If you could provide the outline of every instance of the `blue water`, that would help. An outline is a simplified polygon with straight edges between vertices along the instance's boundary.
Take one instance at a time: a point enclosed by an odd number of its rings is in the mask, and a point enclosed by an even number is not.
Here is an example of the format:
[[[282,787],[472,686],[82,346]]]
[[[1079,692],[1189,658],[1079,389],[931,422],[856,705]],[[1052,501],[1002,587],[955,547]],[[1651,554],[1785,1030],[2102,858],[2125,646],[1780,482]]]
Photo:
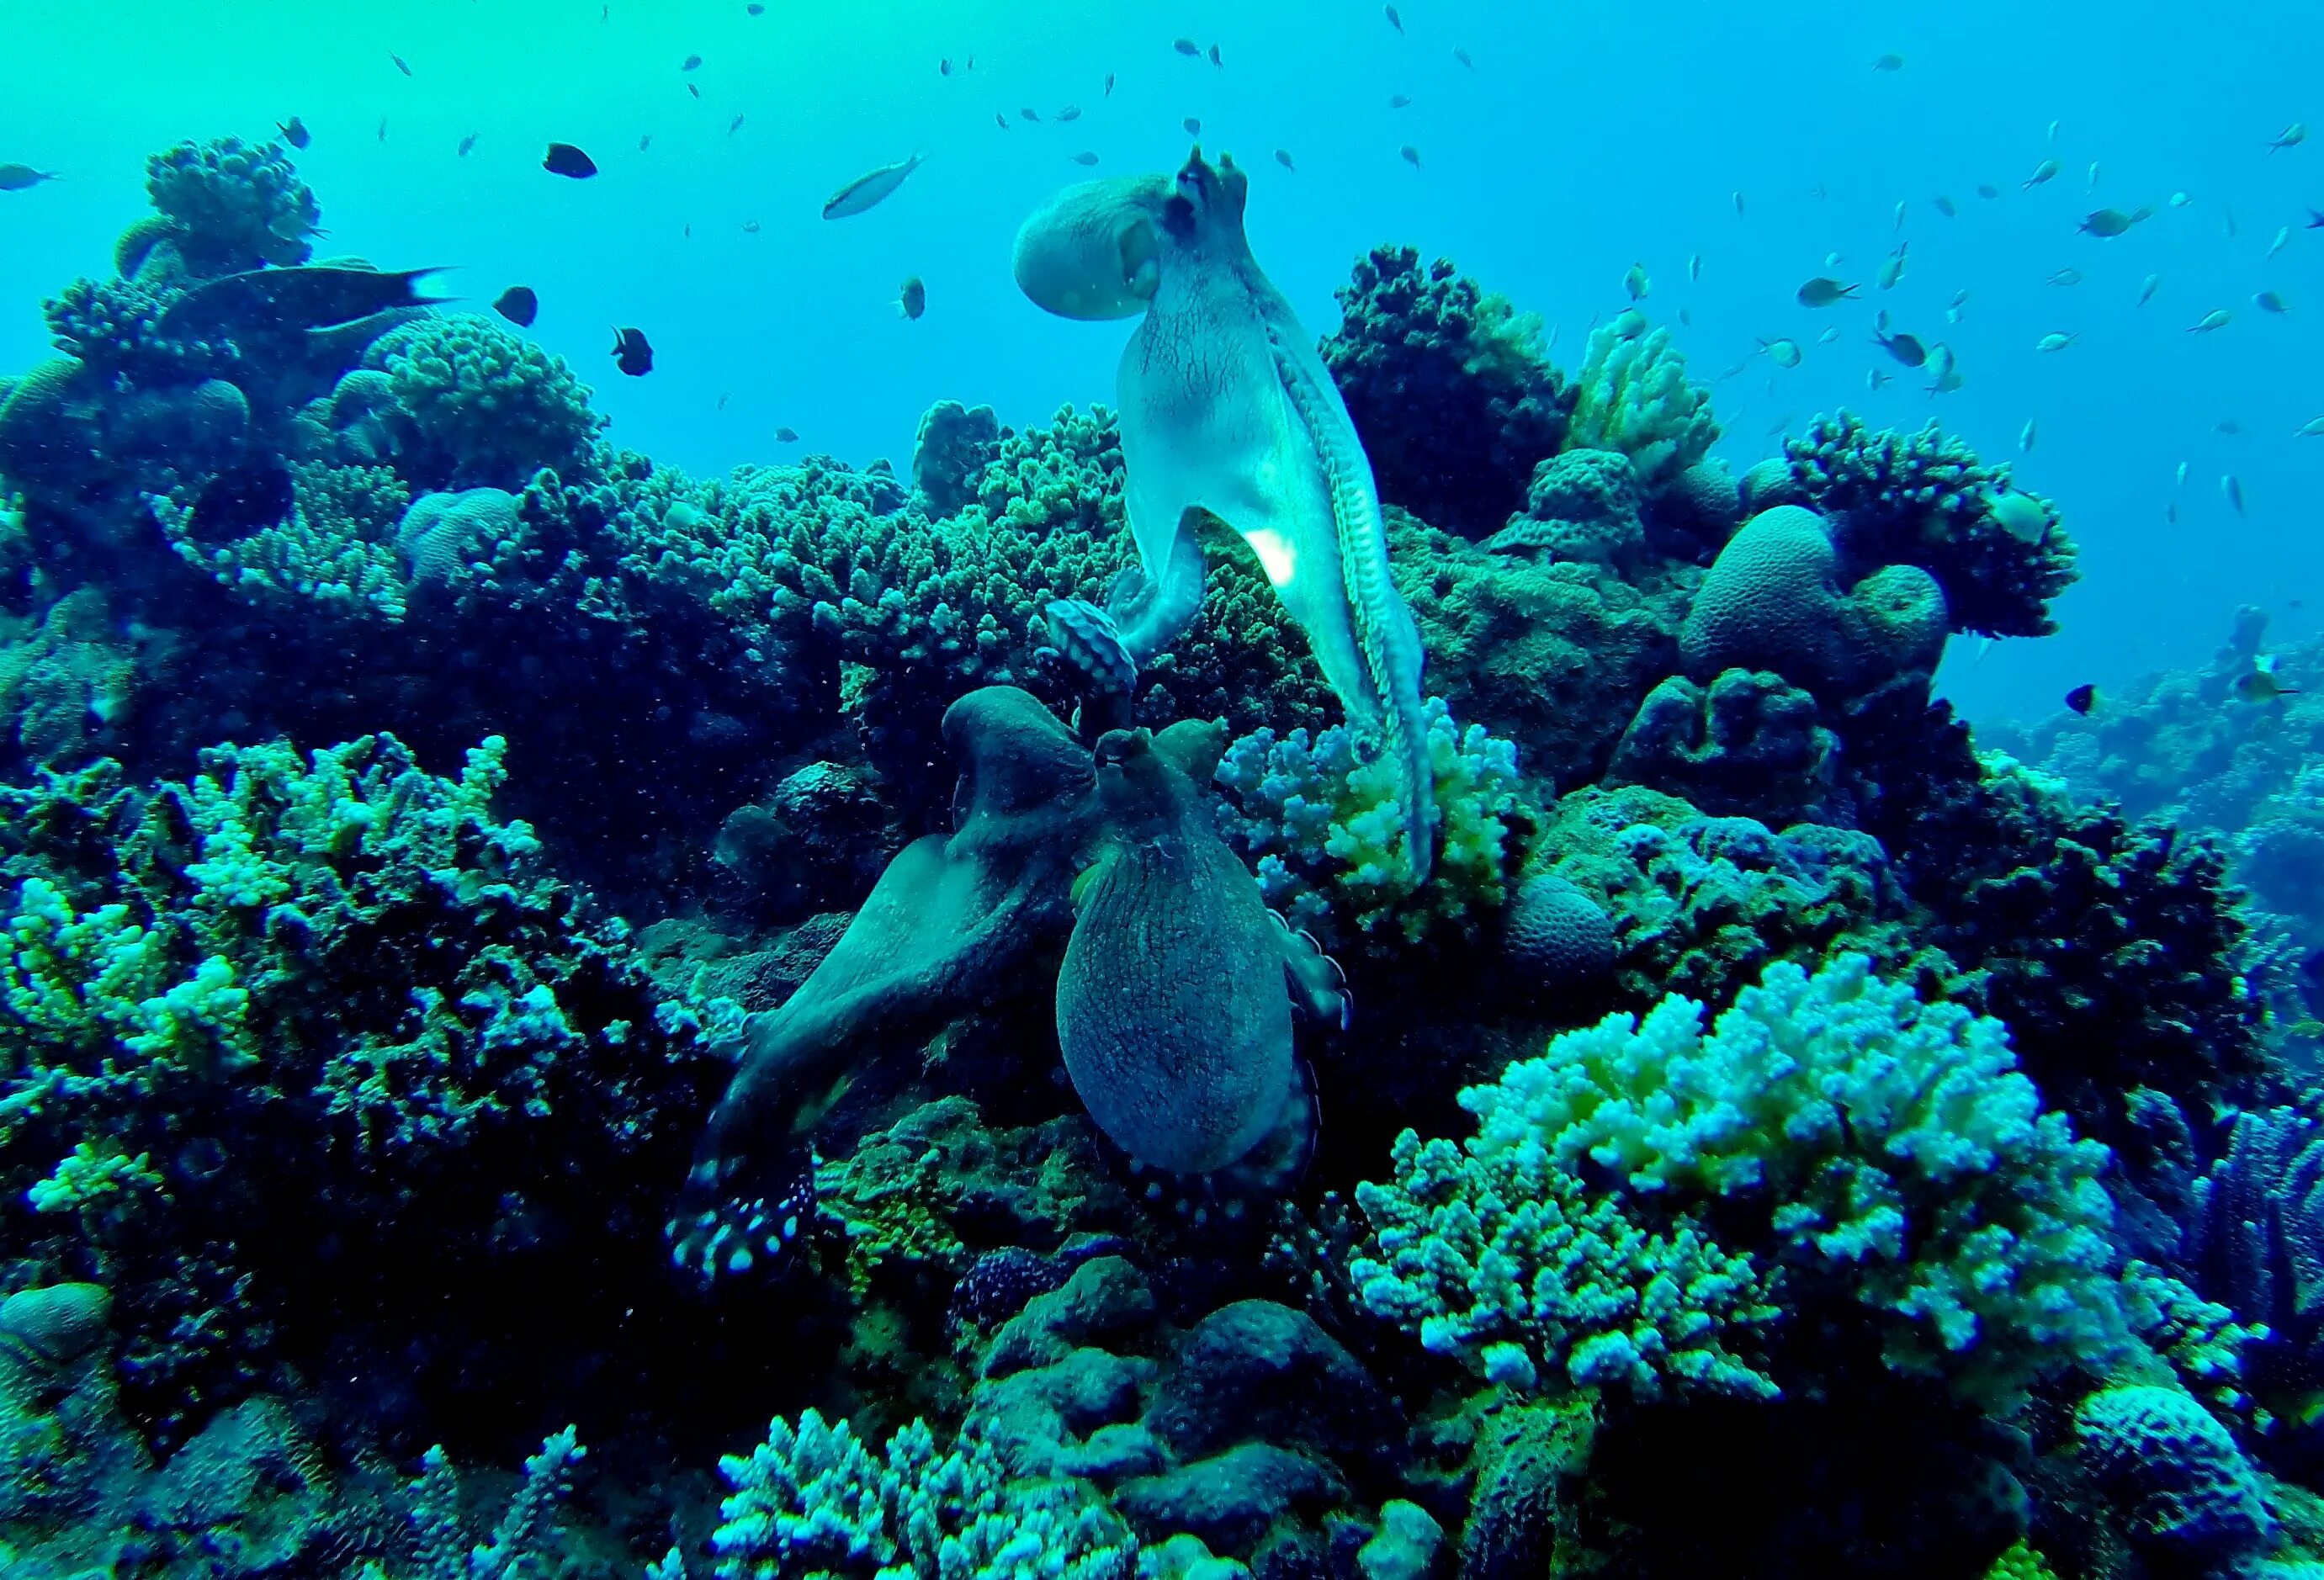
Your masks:
[[[1334,322],[1332,290],[1363,248],[1390,239],[1443,255],[1557,328],[1557,361],[1572,366],[1590,323],[1619,308],[1632,262],[1650,272],[1649,315],[1674,325],[1699,379],[1743,368],[1713,386],[1728,458],[1747,466],[1816,412],[1849,404],[1881,427],[1939,418],[1996,460],[2036,425],[2021,481],[2061,501],[2084,567],[2050,640],[1953,644],[1939,684],[1974,717],[2037,713],[2079,681],[2107,683],[2208,653],[2240,602],[2270,607],[2278,640],[2314,630],[2323,562],[2324,440],[2292,436],[2324,407],[2314,206],[2324,207],[2324,145],[2267,151],[2287,123],[2324,119],[2309,65],[2324,51],[2324,12],[2285,4],[2219,10],[2093,4],[1655,8],[1406,4],[1400,35],[1371,3],[1098,7],[1080,4],[770,5],[454,0],[341,11],[272,1],[113,5],[95,30],[83,8],[0,3],[0,158],[62,171],[64,179],[0,197],[0,367],[28,366],[46,352],[38,300],[74,274],[102,272],[124,216],[141,211],[143,155],[180,138],[263,134],[295,113],[315,133],[299,165],[325,204],[325,253],[358,253],[384,267],[451,264],[450,289],[484,300],[521,280],[543,299],[534,335],[591,381],[618,442],[699,472],[782,455],[774,430],[853,462],[908,457],[918,414],[940,397],[987,402],[1018,423],[1109,395],[1120,335],[1041,315],[1010,284],[1008,243],[1019,219],[1095,152],[1098,173],[1171,167],[1185,152],[1185,116],[1253,172],[1253,244],[1313,331]],[[1934,398],[1868,342],[1874,310],[1958,353],[1966,387]],[[850,178],[918,151],[930,157],[894,198],[867,215],[827,223],[820,205]],[[623,379],[608,357],[614,324],[645,328],[659,354],[650,377]],[[1864,283],[1861,300],[1818,314],[1794,304],[1798,282],[1825,271]],[[2157,212],[2119,240],[2075,234],[2079,217],[2101,205]],[[550,138],[588,149],[603,173],[570,183],[539,169]],[[905,322],[894,298],[908,274],[927,280],[927,316]],[[1886,292],[1871,277],[1898,242],[1910,243],[1905,277]],[[1807,348],[1795,371],[1751,355],[1776,335]],[[1220,45],[1223,68],[1173,52],[1177,36]],[[2187,327],[2220,307],[2236,317],[2215,335]],[[2061,174],[2029,192],[2019,185],[2046,158]],[[2227,473],[2240,479],[2246,516],[2222,497]],[[2288,314],[2258,311],[2259,289],[2282,292]],[[2034,349],[2052,331],[2079,336],[2053,355]]]

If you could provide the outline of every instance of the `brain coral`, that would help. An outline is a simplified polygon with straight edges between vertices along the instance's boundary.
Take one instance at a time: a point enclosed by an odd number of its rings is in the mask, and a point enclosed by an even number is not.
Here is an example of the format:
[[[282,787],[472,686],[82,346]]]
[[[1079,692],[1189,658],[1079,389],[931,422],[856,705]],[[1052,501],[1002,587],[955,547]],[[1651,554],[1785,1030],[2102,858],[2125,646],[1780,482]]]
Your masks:
[[[589,408],[590,393],[560,359],[549,355],[487,317],[468,313],[431,314],[387,333],[372,344],[367,365],[387,372],[408,441],[395,459],[405,480],[423,488],[521,487],[544,466],[565,474],[586,471],[601,419]]]
[[[2104,1389],[2085,1398],[2075,1415],[2075,1435],[2082,1463],[2100,1486],[2122,1502],[2135,1537],[2172,1548],[2220,1556],[2255,1546],[2273,1527],[2255,1471],[2227,1428],[2190,1394],[2175,1388],[2132,1384]]]
[[[1730,539],[1710,568],[1681,632],[1680,646],[1689,671],[1702,679],[1729,668],[1767,669],[1828,699],[1845,697],[1904,672],[1933,670],[1946,634],[1945,598],[1931,574],[1907,563],[1881,566],[1844,593],[1838,585],[1842,564],[1822,518],[1799,506],[1779,506],[1754,517]]]

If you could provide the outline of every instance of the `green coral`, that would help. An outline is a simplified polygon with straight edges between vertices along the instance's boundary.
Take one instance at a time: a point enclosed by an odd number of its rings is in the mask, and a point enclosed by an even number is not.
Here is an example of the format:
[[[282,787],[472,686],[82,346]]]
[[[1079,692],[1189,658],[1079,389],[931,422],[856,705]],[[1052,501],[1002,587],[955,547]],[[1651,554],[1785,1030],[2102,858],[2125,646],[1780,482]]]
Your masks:
[[[1733,1347],[1775,1314],[1766,1300],[1775,1288],[1836,1290],[1871,1313],[1889,1368],[1942,1379],[1956,1394],[1995,1410],[2011,1409],[2034,1380],[2071,1364],[2104,1364],[2123,1351],[2128,1335],[2107,1233],[2107,1148],[2075,1137],[2015,1069],[2000,1024],[1874,977],[1864,956],[1844,955],[1813,975],[1780,961],[1704,1034],[1701,1005],[1668,997],[1641,1022],[1625,1014],[1554,1039],[1546,1053],[1460,1095],[1480,1129],[1461,1149],[1406,1132],[1396,1146],[1397,1180],[1359,1190],[1375,1236],[1353,1272],[1368,1306],[1485,1370],[1652,1387],[1669,1381],[1752,1393],[1774,1392],[1774,1379]]]
[[[1085,413],[1068,404],[1060,409],[1047,427],[1025,431],[1002,430],[996,453],[973,480],[973,498],[988,520],[1038,536],[1064,529],[1106,536],[1123,528],[1123,465],[1118,418],[1105,407],[1095,404]]]
[[[413,495],[393,470],[378,465],[340,465],[308,461],[290,463],[296,508],[290,519],[227,543],[205,543],[189,531],[189,505],[161,496],[152,500],[155,519],[176,554],[240,600],[270,605],[305,619],[363,619],[399,624],[405,615],[410,585],[395,547],[395,528]]]
[[[1580,373],[1565,448],[1618,452],[1629,456],[1640,488],[1648,493],[1673,481],[1704,457],[1720,432],[1711,412],[1709,390],[1688,381],[1684,359],[1664,327],[1640,331],[1630,314],[1591,331]]]
[[[491,486],[518,490],[541,467],[576,475],[586,470],[601,420],[589,408],[590,392],[563,363],[487,317],[470,313],[431,314],[390,331],[371,344],[365,364],[388,373],[406,440],[397,457],[399,471],[415,484],[431,488]]]
[[[1302,728],[1283,738],[1265,727],[1231,743],[1216,771],[1230,804],[1221,808],[1222,827],[1231,843],[1254,862],[1267,902],[1333,947],[1376,936],[1416,943],[1442,929],[1471,936],[1504,904],[1534,817],[1522,795],[1514,748],[1477,725],[1458,726],[1441,698],[1431,698],[1423,710],[1442,847],[1425,885],[1414,881],[1397,767],[1383,755],[1363,757],[1346,726],[1335,726],[1313,738]]]

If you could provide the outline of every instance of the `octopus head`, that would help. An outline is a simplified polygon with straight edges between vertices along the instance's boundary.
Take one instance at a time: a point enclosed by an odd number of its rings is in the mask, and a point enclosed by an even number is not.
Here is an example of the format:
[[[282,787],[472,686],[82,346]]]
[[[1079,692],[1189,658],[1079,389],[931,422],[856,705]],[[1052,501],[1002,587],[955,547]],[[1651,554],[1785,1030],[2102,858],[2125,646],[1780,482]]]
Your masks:
[[[1250,179],[1230,156],[1222,156],[1216,166],[1208,163],[1197,144],[1172,182],[1170,197],[1162,210],[1162,224],[1170,235],[1182,243],[1199,248],[1222,240],[1239,247],[1244,245],[1243,220]]]
[[[1023,223],[1014,242],[1012,266],[1019,287],[1038,307],[1068,319],[1096,320],[1130,317],[1145,310],[1159,285],[1163,214],[1175,190],[1169,178],[1150,174],[1098,179],[1065,188]]]

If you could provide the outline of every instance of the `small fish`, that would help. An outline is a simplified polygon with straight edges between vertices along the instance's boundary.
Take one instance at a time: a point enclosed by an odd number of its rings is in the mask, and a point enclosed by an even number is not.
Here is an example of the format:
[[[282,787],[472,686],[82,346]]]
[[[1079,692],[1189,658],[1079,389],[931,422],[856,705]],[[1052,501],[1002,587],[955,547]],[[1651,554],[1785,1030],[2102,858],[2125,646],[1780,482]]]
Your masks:
[[[731,398],[731,391],[722,391],[717,400],[715,409],[723,411],[726,407]]]
[[[845,184],[827,200],[821,212],[826,220],[854,216],[867,211],[891,195],[927,157],[917,152],[906,160],[881,167]]]
[[[1744,195],[1738,189],[1731,192],[1731,200],[1735,214],[1739,217],[1745,214],[1746,205]]]
[[[537,294],[531,288],[516,284],[503,291],[493,303],[493,309],[506,319],[521,327],[530,327],[536,319],[539,305]]]
[[[2215,332],[2224,327],[2231,321],[2233,315],[2228,309],[2214,309],[2193,325],[2189,326],[2188,332],[2191,334],[2206,334]]]
[[[1950,218],[1957,216],[1958,209],[1953,200],[1941,193],[1932,199],[1932,204],[1944,217]]]
[[[1388,107],[1393,111],[1407,107],[1412,102],[1409,96],[1401,93],[1391,94],[1387,102]]]
[[[269,455],[227,467],[202,487],[185,521],[185,532],[198,544],[223,544],[239,541],[260,530],[280,525],[290,516],[295,505],[294,487],[289,470],[279,457]]]
[[[2136,305],[2142,308],[2149,302],[2159,289],[2160,279],[2159,274],[2151,274],[2144,278]]]
[[[2324,415],[2310,419],[2301,427],[2292,436],[2312,436],[2324,437]]]
[[[2299,694],[2301,689],[2284,685],[2275,677],[2273,655],[2255,660],[2255,667],[2237,677],[2233,687],[2236,696],[2242,702],[2263,704],[2273,703],[2286,695]]]
[[[478,140],[478,133],[473,132],[463,137],[457,146],[457,155],[464,158],[471,153]]]
[[[2243,431],[2242,426],[2238,420],[2232,418],[2224,418],[2215,425],[2215,432],[2229,436],[2239,436]]]
[[[2019,446],[2022,453],[2030,453],[2035,444],[2037,434],[2036,422],[2030,418],[2019,435]]]
[[[1844,284],[1831,277],[1816,277],[1806,281],[1795,291],[1795,299],[1803,307],[1818,308],[1830,307],[1843,299],[1853,299],[1860,288],[1858,284]]]
[[[2287,245],[2292,234],[2291,227],[2287,225],[2280,228],[2264,255],[2267,258],[2272,258]]]
[[[2324,229],[2324,211],[2312,208],[2309,210],[2310,216],[2304,228],[2316,229]]]
[[[1894,72],[1901,70],[1904,65],[1904,56],[1895,53],[1883,53],[1876,58],[1872,64],[1872,69],[1877,72]]]
[[[795,430],[788,427],[779,427],[774,432],[773,437],[779,443],[786,445],[798,443],[799,436]]]
[[[2225,234],[2232,239],[2237,235],[2238,232],[2237,223],[2232,207],[2223,207],[2223,222]]]
[[[995,122],[1001,130],[1008,131],[1010,124],[1004,113],[995,112]]]
[[[2071,688],[2064,696],[2065,705],[2077,715],[2089,716],[2098,703],[2098,694],[2094,684],[2086,683]]]
[[[311,134],[300,117],[294,115],[287,122],[278,123],[278,128],[286,142],[295,150],[303,150],[309,146]]]
[[[762,227],[761,222],[753,218],[740,222],[739,228],[746,234],[759,234]]]
[[[2113,238],[2126,234],[2135,222],[2132,216],[2116,209],[2107,207],[2092,211],[2077,225],[2078,232],[2102,238]]]
[[[1633,308],[1625,308],[1610,321],[1609,326],[1618,340],[1626,341],[1633,340],[1643,335],[1650,325],[1645,315]]]
[[[1998,188],[1988,183],[1980,183],[1974,188],[1980,198],[1989,200],[1997,199],[2000,195]]]
[[[1083,112],[1077,105],[1069,104],[1055,113],[1052,118],[1056,124],[1067,124],[1079,119]]]
[[[1181,56],[1192,59],[1201,57],[1201,47],[1193,39],[1182,37],[1174,41],[1173,48]]]
[[[2287,304],[2278,291],[2264,290],[2254,295],[2253,301],[2262,311],[2276,315],[2283,314],[2288,310]]]
[[[2100,164],[2097,161],[2092,161],[2087,170],[2087,190],[2094,191],[2098,184],[2100,174]]]
[[[42,171],[30,166],[18,163],[0,164],[0,191],[23,190],[45,182],[59,179],[58,173]]]
[[[2241,482],[2233,473],[2225,473],[2219,480],[2222,494],[2238,517],[2246,515],[2245,501]]]
[[[610,354],[614,358],[621,372],[628,376],[643,376],[651,371],[653,364],[653,352],[643,333],[635,327],[622,328],[617,327],[614,331],[617,338]]]
[[[766,8],[765,5],[757,0],[753,0],[745,6],[746,16],[757,17],[764,14]]]
[[[2022,185],[2022,189],[2028,189],[2049,181],[2059,173],[2059,164],[2055,159],[2045,159],[2039,163],[2029,177]]]
[[[401,56],[391,52],[389,58],[398,70],[408,78],[413,75],[411,68]]]
[[[1758,344],[1761,349],[1779,367],[1788,369],[1799,366],[1802,359],[1802,353],[1796,343],[1787,338],[1778,338],[1774,340],[1760,340]]]
[[[597,167],[586,152],[575,145],[562,142],[550,142],[541,165],[549,172],[570,179],[580,179],[594,177],[597,172]]]
[[[898,305],[899,315],[908,320],[918,320],[926,310],[926,287],[920,277],[915,275],[905,279],[899,289]]]
[[[1946,344],[1939,343],[1931,347],[1928,365],[1932,376],[1926,391],[1931,394],[1948,393],[1960,390],[1965,383],[1965,376],[1960,372],[1957,356]]]
[[[1092,151],[1083,151],[1068,156],[1073,163],[1084,167],[1094,167],[1099,161],[1099,155]]]
[[[1384,15],[1389,26],[1400,35],[1404,33],[1404,25],[1397,6],[1392,4],[1384,5]]]
[[[1691,308],[1683,306],[1679,310],[1678,316],[1679,321],[1684,326],[1692,326],[1692,321]]]
[[[1903,278],[1906,264],[1907,244],[1900,244],[1883,263],[1877,274],[1878,288],[1884,290],[1893,289]]]
[[[1399,151],[1400,157],[1416,170],[1421,168],[1421,160],[1419,152],[1415,146],[1408,144],[1402,146]]]
[[[387,120],[383,117],[379,124],[376,135],[378,141],[383,142],[387,138],[387,132],[388,124]]]
[[[1116,81],[1116,74],[1110,72],[1105,75],[1103,86],[1103,96],[1110,96],[1114,87]]]
[[[639,141],[638,147],[641,152],[646,152],[650,148],[653,134],[650,133],[641,135]]]
[[[1635,302],[1650,294],[1651,283],[1648,273],[1642,262],[1634,262],[1624,277],[1624,285],[1629,299]]]
[[[731,137],[743,125],[746,115],[738,112],[733,118],[730,123],[727,134]]]
[[[2079,339],[2079,333],[2052,332],[2041,337],[2036,345],[2036,350],[2046,353],[2054,353],[2068,348]]]
[[[1840,338],[1840,331],[1838,326],[1831,326],[1823,330],[1818,337],[1816,344],[1821,345],[1832,344]]]
[[[689,81],[685,85],[690,96],[698,100],[702,97],[699,85]]]
[[[949,58],[940,58],[939,64],[939,75],[945,77],[949,77],[952,73],[952,64]]]
[[[1182,127],[1188,136],[1198,138],[1201,134],[1201,123],[1199,119],[1192,116],[1182,119]]]
[[[2190,463],[2183,460],[2177,464],[2174,476],[2174,486],[2183,488],[2186,482]]]
[[[1900,199],[1894,207],[1892,230],[1902,231],[1906,216],[1907,204]]]
[[[1956,292],[1949,304],[1951,308],[1958,309],[1963,308],[1971,298],[1971,291],[1966,287]]]
[[[2045,283],[2054,287],[2070,288],[2080,284],[2084,277],[2079,270],[2068,265],[2058,270],[2047,278]]]
[[[2293,147],[2304,142],[2307,137],[2307,129],[2303,123],[2295,122],[2291,124],[2280,133],[2267,143],[2269,152]]]
[[[1454,60],[1466,69],[1474,70],[1474,63],[1469,53],[1464,48],[1455,47],[1452,51]]]
[[[1208,60],[1216,68],[1222,69],[1223,65],[1220,44],[1213,42],[1206,52]]]
[[[1296,172],[1296,166],[1290,152],[1282,149],[1274,150],[1274,156],[1277,163],[1286,170]]]
[[[1894,376],[1877,367],[1868,369],[1867,382],[1869,390],[1877,391],[1893,380]]]
[[[2061,123],[2058,119],[2054,119],[2048,124],[2045,140],[2054,143]]]
[[[1923,366],[1928,357],[1925,348],[1917,337],[1908,333],[1901,332],[1892,335],[1876,330],[1875,341],[1901,364],[1910,369]]]
[[[2174,191],[2168,200],[2169,207],[2180,208],[2190,206],[2192,201],[2190,195],[2184,191]]]
[[[690,54],[682,61],[681,71],[691,72],[699,69],[703,63],[703,58],[697,54]]]
[[[1020,119],[1025,122],[1034,124],[1039,123],[1042,118],[1037,111],[1029,107],[1021,107],[1018,113]]]

